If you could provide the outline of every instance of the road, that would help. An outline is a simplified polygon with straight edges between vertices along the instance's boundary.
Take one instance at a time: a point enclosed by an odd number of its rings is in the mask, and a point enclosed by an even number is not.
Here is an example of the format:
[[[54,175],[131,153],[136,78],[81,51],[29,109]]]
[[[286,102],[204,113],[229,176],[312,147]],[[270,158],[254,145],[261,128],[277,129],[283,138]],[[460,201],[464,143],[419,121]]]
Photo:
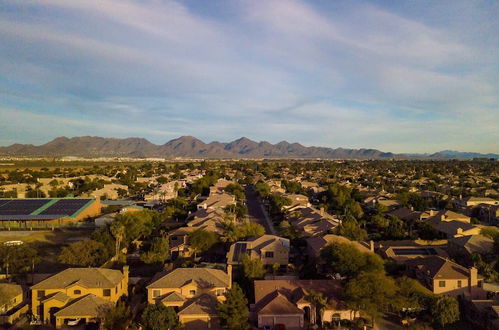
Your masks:
[[[271,220],[268,217],[266,212],[263,207],[263,206],[258,197],[253,187],[248,185],[245,189],[246,199],[246,205],[248,209],[248,215],[249,221],[258,223],[262,225],[265,229],[267,234],[277,235]]]

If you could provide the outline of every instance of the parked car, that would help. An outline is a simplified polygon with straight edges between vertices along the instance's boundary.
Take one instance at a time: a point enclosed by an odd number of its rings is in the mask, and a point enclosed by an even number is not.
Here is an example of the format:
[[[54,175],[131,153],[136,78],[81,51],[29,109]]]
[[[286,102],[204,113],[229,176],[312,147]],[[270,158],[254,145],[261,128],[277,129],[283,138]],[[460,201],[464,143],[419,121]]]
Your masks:
[[[274,326],[274,330],[286,330],[286,326],[283,324],[277,324]]]

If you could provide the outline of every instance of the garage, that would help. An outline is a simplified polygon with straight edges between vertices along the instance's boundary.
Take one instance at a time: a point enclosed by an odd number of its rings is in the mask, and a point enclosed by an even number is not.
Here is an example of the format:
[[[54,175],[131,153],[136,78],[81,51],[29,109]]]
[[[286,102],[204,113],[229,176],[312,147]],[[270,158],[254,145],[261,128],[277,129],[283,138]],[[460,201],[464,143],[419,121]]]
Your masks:
[[[259,316],[259,327],[263,327],[264,325],[268,325],[272,327],[277,324],[283,324],[286,326],[286,330],[297,330],[301,329],[300,324],[302,323],[303,315],[295,315],[279,316]]]

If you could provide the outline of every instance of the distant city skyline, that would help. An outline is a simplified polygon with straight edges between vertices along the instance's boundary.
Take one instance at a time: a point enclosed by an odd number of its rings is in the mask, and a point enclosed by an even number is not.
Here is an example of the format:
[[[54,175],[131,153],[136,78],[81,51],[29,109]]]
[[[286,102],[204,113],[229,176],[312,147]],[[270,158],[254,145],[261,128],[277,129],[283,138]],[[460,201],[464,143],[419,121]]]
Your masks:
[[[214,1],[46,0],[42,2],[4,0],[0,6],[0,146],[18,143],[43,144],[59,136],[143,137],[158,145],[183,135],[192,135],[206,142],[217,141],[227,142],[244,136],[256,141],[278,142],[284,140],[309,146],[369,148],[398,153],[430,153],[447,150],[499,153],[499,2],[462,0],[402,2],[378,1],[275,0],[255,1]]]

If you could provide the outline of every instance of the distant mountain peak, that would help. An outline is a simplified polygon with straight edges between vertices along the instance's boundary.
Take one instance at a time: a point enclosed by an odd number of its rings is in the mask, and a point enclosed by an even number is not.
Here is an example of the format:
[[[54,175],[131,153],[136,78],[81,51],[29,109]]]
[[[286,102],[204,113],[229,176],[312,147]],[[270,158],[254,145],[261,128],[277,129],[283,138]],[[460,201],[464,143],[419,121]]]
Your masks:
[[[193,136],[183,136],[169,141],[162,145],[156,145],[144,138],[137,137],[123,138],[107,138],[91,136],[74,137],[70,138],[62,136],[54,139],[46,144],[36,146],[29,144],[15,144],[5,147],[0,147],[0,155],[5,156],[27,157],[31,156],[44,157],[55,157],[72,156],[92,158],[99,157],[127,157],[140,158],[149,157],[172,158],[178,157],[187,158],[266,158],[353,159],[388,159],[397,158],[401,159],[414,158],[447,159],[456,158],[465,159],[482,157],[499,159],[499,155],[493,154],[466,153],[448,150],[443,151],[429,155],[425,154],[394,154],[390,152],[384,152],[370,148],[355,149],[316,147],[306,147],[298,143],[291,143],[284,141],[274,144],[264,141],[256,142],[246,137],[242,137],[231,142],[221,142],[215,141],[207,144]]]

